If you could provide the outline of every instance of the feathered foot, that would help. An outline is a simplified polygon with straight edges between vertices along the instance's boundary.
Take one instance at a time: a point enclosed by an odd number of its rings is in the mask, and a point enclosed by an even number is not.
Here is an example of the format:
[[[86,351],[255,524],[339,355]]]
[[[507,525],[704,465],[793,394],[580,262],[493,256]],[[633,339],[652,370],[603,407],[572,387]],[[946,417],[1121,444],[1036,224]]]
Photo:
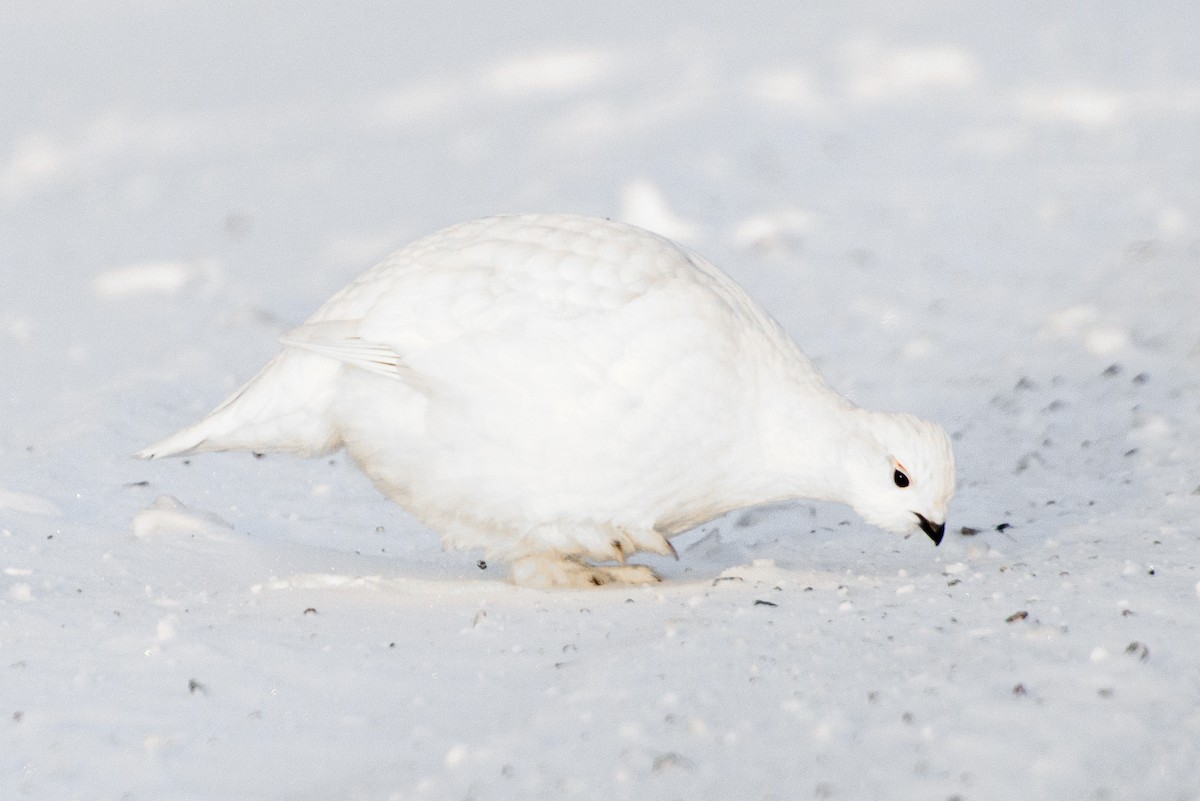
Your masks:
[[[600,566],[588,564],[577,557],[554,554],[544,554],[525,557],[513,560],[510,566],[510,581],[520,586],[543,589],[560,588],[591,588],[610,584],[637,585],[657,583],[662,579],[648,567],[641,565]]]

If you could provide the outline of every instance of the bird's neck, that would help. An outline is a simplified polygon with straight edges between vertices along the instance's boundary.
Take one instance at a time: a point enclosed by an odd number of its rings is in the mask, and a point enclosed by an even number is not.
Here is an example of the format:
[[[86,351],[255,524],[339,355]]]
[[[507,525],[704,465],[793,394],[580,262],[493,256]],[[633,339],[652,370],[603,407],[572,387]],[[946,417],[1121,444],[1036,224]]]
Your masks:
[[[764,502],[804,499],[848,503],[852,500],[849,466],[863,458],[870,448],[869,419],[872,413],[858,408],[831,390],[819,393],[793,394],[791,402],[781,398],[776,407],[765,410],[762,434],[762,489],[768,497]]]

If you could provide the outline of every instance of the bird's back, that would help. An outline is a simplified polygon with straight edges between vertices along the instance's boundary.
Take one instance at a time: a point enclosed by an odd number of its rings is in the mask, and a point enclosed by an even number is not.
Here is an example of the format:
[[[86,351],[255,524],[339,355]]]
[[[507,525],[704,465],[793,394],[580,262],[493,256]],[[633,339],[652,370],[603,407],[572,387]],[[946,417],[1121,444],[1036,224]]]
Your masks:
[[[494,518],[559,519],[571,515],[607,519],[620,514],[645,527],[667,517],[679,523],[711,513],[718,479],[736,474],[760,435],[755,397],[762,369],[802,370],[820,392],[824,385],[778,326],[729,279],[698,256],[661,237],[622,223],[563,215],[526,215],[467,222],[413,243],[370,270],[320,308],[306,325],[318,328],[354,319],[355,336],[397,353],[395,382],[381,382],[367,370],[343,375],[335,408],[337,427],[352,454],[385,491],[421,515],[423,498],[439,509],[487,509]]]

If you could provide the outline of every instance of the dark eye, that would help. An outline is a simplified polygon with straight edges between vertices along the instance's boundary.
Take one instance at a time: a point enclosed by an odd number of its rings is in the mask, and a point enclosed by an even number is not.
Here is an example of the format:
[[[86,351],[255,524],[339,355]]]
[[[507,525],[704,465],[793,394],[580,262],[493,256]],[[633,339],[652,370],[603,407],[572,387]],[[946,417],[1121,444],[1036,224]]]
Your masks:
[[[910,483],[908,476],[903,472],[897,468],[894,473],[893,479],[897,487],[904,488],[908,487]]]

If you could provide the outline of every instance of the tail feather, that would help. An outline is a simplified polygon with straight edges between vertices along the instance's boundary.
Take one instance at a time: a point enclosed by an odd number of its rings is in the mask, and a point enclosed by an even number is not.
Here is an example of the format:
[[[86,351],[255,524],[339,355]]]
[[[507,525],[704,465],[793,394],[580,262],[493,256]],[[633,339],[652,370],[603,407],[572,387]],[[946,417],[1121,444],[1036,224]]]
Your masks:
[[[139,451],[135,456],[151,459],[210,451],[247,450],[262,452],[289,452],[311,456],[329,452],[339,447],[340,441],[329,415],[335,377],[341,366],[338,361],[288,348],[264,367],[258,374],[201,420]]]

